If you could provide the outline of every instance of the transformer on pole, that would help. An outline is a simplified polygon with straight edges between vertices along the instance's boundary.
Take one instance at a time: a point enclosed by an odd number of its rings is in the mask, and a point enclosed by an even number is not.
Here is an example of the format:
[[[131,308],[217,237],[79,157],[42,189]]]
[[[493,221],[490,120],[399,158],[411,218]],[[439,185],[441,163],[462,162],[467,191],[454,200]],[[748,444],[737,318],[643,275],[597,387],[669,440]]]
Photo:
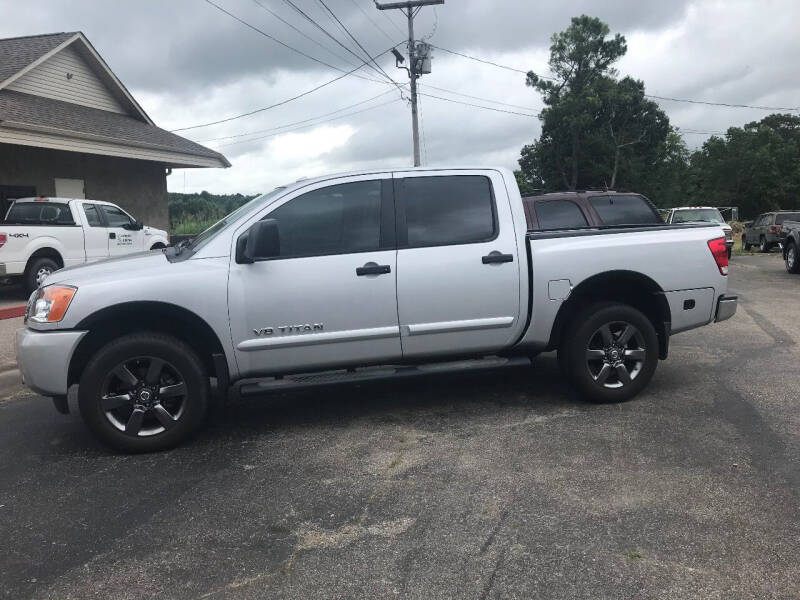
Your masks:
[[[420,166],[419,128],[418,121],[417,90],[417,80],[421,75],[431,73],[432,47],[424,42],[417,42],[414,38],[414,17],[423,6],[444,4],[444,0],[410,0],[403,2],[395,2],[380,4],[375,0],[377,10],[389,10],[398,9],[406,15],[408,23],[408,40],[409,68],[399,66],[405,61],[396,49],[392,49],[397,61],[397,67],[406,69],[410,80],[414,166]]]

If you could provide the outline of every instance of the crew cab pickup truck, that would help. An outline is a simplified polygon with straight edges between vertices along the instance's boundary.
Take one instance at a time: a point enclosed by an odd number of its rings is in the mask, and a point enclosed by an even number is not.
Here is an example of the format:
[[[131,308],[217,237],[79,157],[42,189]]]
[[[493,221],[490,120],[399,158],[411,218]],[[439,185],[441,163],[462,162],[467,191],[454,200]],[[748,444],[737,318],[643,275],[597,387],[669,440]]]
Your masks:
[[[648,385],[659,360],[667,357],[670,335],[732,317],[738,298],[727,294],[728,260],[720,224],[642,224],[531,229],[512,171],[500,168],[417,169],[329,176],[299,181],[252,200],[195,238],[191,243],[57,271],[29,299],[25,327],[17,331],[17,358],[25,383],[65,413],[75,401],[88,427],[107,444],[126,451],[150,451],[177,445],[200,426],[212,402],[288,388],[525,364],[538,353],[557,348],[561,367],[578,392],[592,401],[616,402],[630,399]],[[595,202],[611,222],[615,211],[631,208],[635,198],[598,193]]]
[[[30,294],[51,274],[58,269],[138,251],[166,247],[168,243],[167,233],[141,224],[119,207],[111,203],[93,200],[40,197],[17,199],[9,209],[0,229],[0,277],[21,277]]]
[[[664,219],[666,223],[672,224],[676,223],[707,222],[718,223],[723,230],[725,237],[728,258],[731,259],[733,244],[734,246],[732,227],[726,223],[719,210],[715,207],[701,206],[695,207],[679,207],[669,209]]]

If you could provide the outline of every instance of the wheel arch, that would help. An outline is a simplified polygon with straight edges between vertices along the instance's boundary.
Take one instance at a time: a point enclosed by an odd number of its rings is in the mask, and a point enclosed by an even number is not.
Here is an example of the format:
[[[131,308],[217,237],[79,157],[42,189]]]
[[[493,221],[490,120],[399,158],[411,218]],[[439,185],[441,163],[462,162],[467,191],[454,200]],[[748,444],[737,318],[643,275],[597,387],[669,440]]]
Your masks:
[[[43,246],[38,248],[33,252],[31,254],[26,261],[25,272],[27,272],[33,261],[39,258],[49,258],[53,260],[58,264],[59,268],[64,268],[64,260],[62,254],[57,249],[50,246]]]
[[[602,301],[615,301],[628,304],[641,311],[653,324],[659,340],[659,357],[663,359],[667,358],[671,323],[671,311],[663,290],[651,277],[640,272],[627,270],[614,270],[597,274],[584,280],[572,290],[568,298],[561,306],[556,316],[547,349],[557,348],[573,316],[587,304]]]
[[[186,342],[197,352],[210,376],[224,377],[227,381],[228,374],[216,372],[221,368],[219,361],[215,361],[214,355],[225,355],[225,349],[220,339],[208,323],[194,312],[174,304],[154,301],[139,301],[113,305],[102,309],[86,317],[76,325],[75,329],[85,330],[89,332],[81,341],[72,356],[68,371],[68,386],[79,382],[84,367],[92,355],[105,344],[121,335],[147,330],[170,334]]]

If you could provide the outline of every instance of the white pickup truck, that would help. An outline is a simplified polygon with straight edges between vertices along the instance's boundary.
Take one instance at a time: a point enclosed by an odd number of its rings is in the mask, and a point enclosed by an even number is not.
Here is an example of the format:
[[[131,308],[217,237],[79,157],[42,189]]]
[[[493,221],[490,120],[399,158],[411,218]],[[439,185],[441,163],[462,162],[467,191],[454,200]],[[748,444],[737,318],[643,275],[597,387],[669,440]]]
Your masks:
[[[29,293],[37,288],[47,276],[62,268],[139,251],[167,247],[169,238],[165,231],[144,226],[118,206],[108,202],[92,200],[40,197],[18,199],[10,207],[0,229],[0,277],[21,277]]]
[[[666,359],[670,335],[732,317],[738,298],[727,294],[728,259],[720,223],[664,224],[650,203],[640,195],[604,192],[542,196],[524,205],[511,170],[499,168],[420,169],[363,172],[303,180],[254,199],[188,243],[56,272],[28,301],[26,326],[17,333],[17,357],[24,380],[32,390],[52,398],[58,411],[67,412],[74,395],[87,426],[106,443],[127,451],[151,451],[176,445],[200,427],[212,401],[292,388],[526,364],[539,352],[556,349],[565,375],[583,397],[612,403],[629,399],[646,387],[660,359]]]

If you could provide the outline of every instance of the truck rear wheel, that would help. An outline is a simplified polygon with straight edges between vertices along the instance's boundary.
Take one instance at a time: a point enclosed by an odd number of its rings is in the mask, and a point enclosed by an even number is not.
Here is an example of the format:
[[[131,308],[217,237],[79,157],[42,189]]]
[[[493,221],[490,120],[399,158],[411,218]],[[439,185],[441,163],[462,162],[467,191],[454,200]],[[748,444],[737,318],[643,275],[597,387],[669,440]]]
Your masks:
[[[570,331],[565,338],[564,359],[568,366],[571,382],[580,395],[591,401],[606,403],[627,401],[639,393],[652,378],[658,363],[658,342],[655,328],[646,316],[631,306],[619,303],[599,303],[587,307],[579,312]]]
[[[26,289],[29,294],[36,290],[44,280],[48,276],[60,268],[58,264],[53,259],[45,257],[33,259],[25,270],[24,280]]]
[[[155,333],[143,333],[124,336],[99,349],[89,361],[80,379],[79,394],[79,406],[82,417],[91,431],[106,444],[116,449],[128,452],[150,452],[174,447],[192,435],[200,426],[208,409],[209,399],[209,381],[201,359],[188,345],[174,337]]]

